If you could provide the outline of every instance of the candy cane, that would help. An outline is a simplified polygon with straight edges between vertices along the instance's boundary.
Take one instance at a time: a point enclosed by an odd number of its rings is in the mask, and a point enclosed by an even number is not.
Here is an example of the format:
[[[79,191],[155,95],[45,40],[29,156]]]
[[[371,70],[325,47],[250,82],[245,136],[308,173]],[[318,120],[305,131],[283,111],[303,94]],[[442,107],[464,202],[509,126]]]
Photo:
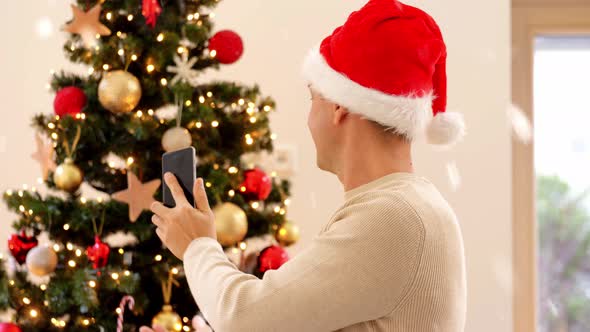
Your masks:
[[[126,303],[131,311],[134,307],[134,298],[131,296],[127,295],[125,296],[124,296],[120,302],[118,313],[117,328],[117,332],[122,332],[123,330],[123,317]]]

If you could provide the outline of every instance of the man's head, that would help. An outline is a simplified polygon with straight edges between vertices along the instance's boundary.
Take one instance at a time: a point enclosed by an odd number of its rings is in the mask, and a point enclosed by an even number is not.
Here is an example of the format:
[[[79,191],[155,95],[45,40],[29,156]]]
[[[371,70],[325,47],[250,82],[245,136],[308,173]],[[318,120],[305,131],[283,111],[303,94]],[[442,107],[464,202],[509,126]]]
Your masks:
[[[439,28],[434,19],[420,9],[406,5],[396,0],[369,0],[365,6],[350,15],[345,24],[337,28],[308,53],[303,64],[303,74],[314,92],[312,108],[309,121],[311,130],[318,149],[320,168],[331,167],[332,160],[323,157],[334,154],[342,140],[358,135],[357,130],[373,128],[376,136],[382,137],[384,127],[375,124],[379,123],[412,141],[425,135],[431,144],[450,145],[458,141],[464,134],[463,115],[446,111],[446,46]]]
[[[351,162],[355,155],[362,155],[353,151],[360,149],[370,149],[393,155],[396,149],[409,150],[410,142],[404,137],[395,133],[394,129],[389,129],[358,114],[352,113],[346,108],[327,99],[314,89],[312,85],[308,85],[312,103],[308,118],[308,126],[316,148],[316,161],[319,168],[329,172],[336,173],[346,164]]]

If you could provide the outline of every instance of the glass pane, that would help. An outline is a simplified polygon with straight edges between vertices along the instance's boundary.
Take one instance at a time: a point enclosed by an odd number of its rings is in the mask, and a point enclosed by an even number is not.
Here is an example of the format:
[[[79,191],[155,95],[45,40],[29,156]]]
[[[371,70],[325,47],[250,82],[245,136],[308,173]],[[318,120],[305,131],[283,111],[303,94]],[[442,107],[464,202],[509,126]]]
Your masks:
[[[535,165],[537,181],[538,270],[538,301],[539,315],[538,330],[543,332],[566,331],[590,331],[590,127],[590,35],[574,37],[568,36],[540,36],[535,39],[534,76]]]

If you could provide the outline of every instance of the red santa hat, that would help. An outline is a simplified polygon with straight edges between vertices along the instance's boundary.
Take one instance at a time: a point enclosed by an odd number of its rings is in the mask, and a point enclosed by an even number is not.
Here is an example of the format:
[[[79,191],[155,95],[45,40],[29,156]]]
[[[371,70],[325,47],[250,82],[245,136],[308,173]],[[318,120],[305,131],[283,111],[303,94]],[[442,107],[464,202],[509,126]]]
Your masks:
[[[423,11],[395,0],[371,0],[364,6],[350,15],[344,25],[337,28],[317,46],[308,52],[303,65],[303,74],[312,87],[326,98],[364,117],[379,123],[412,141],[425,134],[430,144],[451,145],[465,134],[463,115],[446,111],[447,94],[446,79],[446,47],[440,30],[433,18]]]

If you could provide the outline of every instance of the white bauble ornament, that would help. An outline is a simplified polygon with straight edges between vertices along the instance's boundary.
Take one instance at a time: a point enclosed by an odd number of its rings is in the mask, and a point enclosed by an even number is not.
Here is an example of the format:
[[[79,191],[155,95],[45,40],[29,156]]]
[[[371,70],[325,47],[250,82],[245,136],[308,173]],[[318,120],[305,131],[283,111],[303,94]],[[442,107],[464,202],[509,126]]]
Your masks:
[[[162,146],[166,152],[174,151],[189,147],[192,145],[192,138],[190,132],[186,128],[180,127],[174,127],[167,130],[164,134],[162,138]]]
[[[40,245],[30,250],[26,258],[26,265],[30,273],[37,276],[41,277],[46,276],[52,273],[56,269],[58,258],[53,248],[47,245]]]

